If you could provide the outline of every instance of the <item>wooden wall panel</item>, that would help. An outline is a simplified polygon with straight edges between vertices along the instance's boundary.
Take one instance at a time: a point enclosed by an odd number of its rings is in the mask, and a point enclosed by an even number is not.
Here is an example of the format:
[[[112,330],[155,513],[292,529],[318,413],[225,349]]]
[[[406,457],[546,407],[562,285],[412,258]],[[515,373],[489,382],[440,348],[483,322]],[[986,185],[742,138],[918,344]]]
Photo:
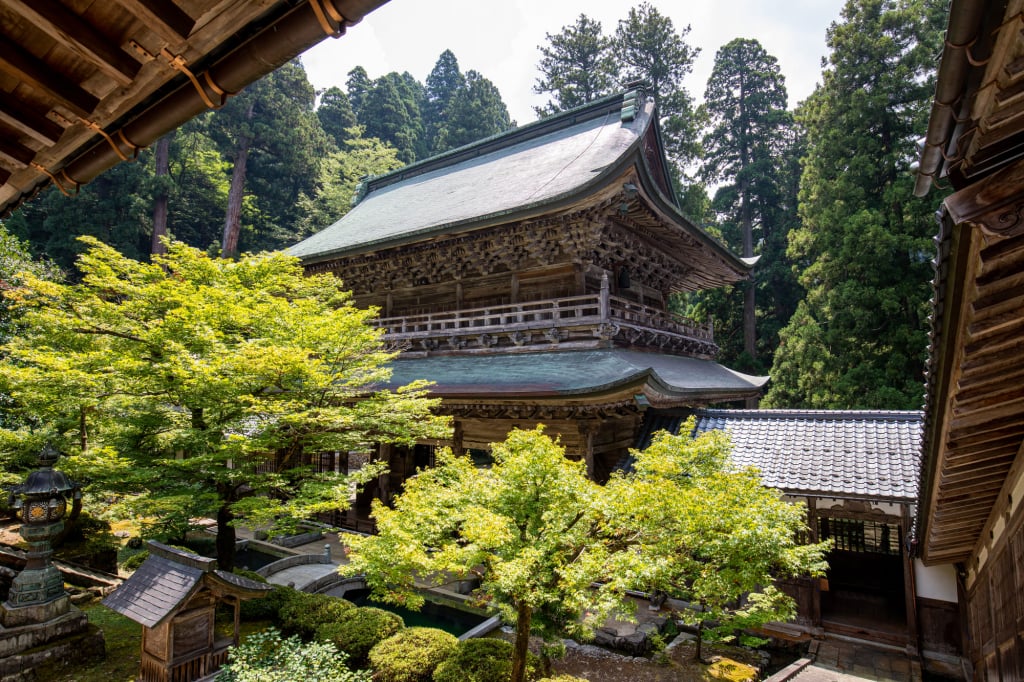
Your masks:
[[[917,602],[917,612],[923,650],[953,655],[959,655],[962,651],[962,645],[960,633],[960,611],[957,603],[918,597]]]

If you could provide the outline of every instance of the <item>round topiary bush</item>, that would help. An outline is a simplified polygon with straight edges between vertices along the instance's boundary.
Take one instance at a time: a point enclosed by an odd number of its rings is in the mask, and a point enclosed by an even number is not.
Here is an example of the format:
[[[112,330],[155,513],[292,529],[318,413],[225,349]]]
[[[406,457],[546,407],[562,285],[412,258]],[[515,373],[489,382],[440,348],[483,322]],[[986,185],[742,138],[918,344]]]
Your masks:
[[[356,607],[345,612],[343,620],[323,623],[316,631],[316,640],[332,643],[341,651],[346,652],[353,667],[366,667],[369,651],[378,643],[390,637],[405,627],[403,619],[398,615],[385,610],[373,607]]]
[[[455,652],[436,667],[433,676],[434,682],[506,682],[510,679],[512,668],[513,645],[507,641],[490,638],[478,638],[460,642]],[[539,658],[528,653],[527,672],[527,679],[535,679],[539,673]]]
[[[429,682],[436,667],[452,654],[458,646],[458,639],[453,635],[435,628],[412,627],[403,630],[379,643],[371,649],[368,656],[371,668],[376,672],[373,680],[383,682]]]
[[[247,622],[266,620],[278,621],[281,608],[292,599],[294,594],[299,594],[295,589],[286,586],[274,585],[271,591],[262,597],[243,601],[240,606],[240,618]]]
[[[310,594],[292,590],[291,596],[279,609],[280,628],[288,635],[297,635],[307,641],[314,638],[317,628],[324,624],[343,620],[345,613],[356,607],[352,603],[340,598],[317,594]]]

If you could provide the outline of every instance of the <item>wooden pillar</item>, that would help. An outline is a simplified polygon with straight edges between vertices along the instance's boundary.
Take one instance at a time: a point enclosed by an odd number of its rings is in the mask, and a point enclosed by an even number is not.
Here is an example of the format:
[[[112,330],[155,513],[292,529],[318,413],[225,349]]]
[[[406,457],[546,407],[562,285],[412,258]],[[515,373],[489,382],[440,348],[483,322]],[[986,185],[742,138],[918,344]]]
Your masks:
[[[464,295],[463,286],[461,280],[456,280],[456,288],[455,292],[456,296],[456,309],[459,310],[463,308]]]
[[[378,478],[378,498],[385,504],[389,504],[391,493],[391,483],[390,479],[391,475],[390,470],[381,474]],[[392,444],[381,444],[379,447],[379,460],[386,462],[390,466],[393,450]]]
[[[235,595],[234,600],[234,613],[233,645],[237,647],[239,644],[240,622],[240,610],[241,598]]]
[[[384,312],[384,317],[389,317],[392,315],[393,305],[393,296],[391,290],[386,293]]]
[[[519,293],[520,281],[518,273],[513,273],[511,278],[510,289],[510,303],[519,303]]]
[[[594,438],[600,429],[600,422],[594,421],[580,421],[578,424],[578,429],[584,445],[583,452],[588,477],[592,480],[596,480],[596,467],[594,451]]]
[[[461,456],[464,452],[463,440],[464,434],[463,425],[461,421],[455,420],[453,424],[452,451],[457,456]]]
[[[602,275],[600,289],[599,299],[600,319],[606,322],[610,317],[610,288],[608,274],[606,270]]]
[[[913,559],[907,539],[910,535],[912,527],[909,505],[903,504],[901,508],[901,518],[900,522],[901,532],[900,553],[903,560],[908,651],[912,648],[914,657],[921,655],[921,641],[917,615],[916,592],[916,580]]]
[[[821,603],[822,581],[819,579],[812,580],[810,617],[812,626],[816,628],[820,628],[822,623],[821,612]],[[808,539],[811,544],[819,542],[819,538],[816,507],[817,497],[807,497],[807,504],[808,532]]]

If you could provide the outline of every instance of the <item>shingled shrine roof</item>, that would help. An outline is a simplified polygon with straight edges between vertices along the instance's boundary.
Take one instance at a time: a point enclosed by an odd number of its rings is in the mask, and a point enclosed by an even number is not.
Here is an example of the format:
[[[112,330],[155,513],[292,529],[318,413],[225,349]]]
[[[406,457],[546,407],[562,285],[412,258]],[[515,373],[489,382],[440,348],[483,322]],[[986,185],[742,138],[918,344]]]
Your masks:
[[[608,97],[409,166],[369,181],[363,199],[337,222],[287,250],[308,264],[429,239],[597,203],[623,191],[623,175],[633,170],[642,185],[636,189],[659,216],[666,249],[685,243],[701,251],[698,260],[718,285],[745,278],[756,259],[739,258],[689,221],[679,210],[666,183],[667,170],[660,146],[651,142],[659,138],[653,101],[644,101],[643,92],[635,91]]]
[[[149,628],[155,627],[188,601],[191,596],[202,587],[204,580],[221,587],[227,592],[245,597],[255,597],[270,590],[271,586],[216,569],[216,560],[184,552],[151,540],[148,546],[150,554],[134,574],[102,602],[105,606]]]
[[[446,397],[486,396],[490,398],[592,395],[629,389],[638,392],[646,385],[652,394],[670,399],[691,399],[701,401],[719,401],[757,395],[768,378],[744,375],[709,360],[680,356],[613,348],[605,349],[482,355],[444,355],[415,358],[401,357],[391,362],[393,373],[389,385],[393,388],[407,384],[416,379],[428,379],[436,384],[430,389],[434,394]]]
[[[774,410],[698,410],[696,431],[724,430],[730,435],[733,447],[732,462],[738,466],[759,468],[764,485],[795,494],[901,502],[917,502],[923,413],[916,411],[796,411]]]

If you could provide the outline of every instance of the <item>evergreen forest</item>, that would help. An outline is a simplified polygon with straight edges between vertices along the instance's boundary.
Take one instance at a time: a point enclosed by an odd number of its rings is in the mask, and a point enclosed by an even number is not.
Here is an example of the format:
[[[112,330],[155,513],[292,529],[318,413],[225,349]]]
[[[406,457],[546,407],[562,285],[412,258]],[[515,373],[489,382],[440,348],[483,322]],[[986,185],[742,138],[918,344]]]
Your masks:
[[[790,103],[779,62],[754,38],[738,38],[718,48],[704,92],[690,92],[685,82],[701,49],[687,42],[691,26],[677,26],[653,4],[642,1],[610,28],[582,13],[573,24],[553,29],[539,47],[535,91],[547,99],[535,112],[541,117],[567,110],[644,80],[653,93],[682,211],[740,255],[761,257],[752,283],[674,298],[675,311],[698,319],[713,316],[721,363],[742,371],[773,376],[762,406],[825,409],[919,409],[922,401],[936,206],[941,197],[914,198],[912,169],[934,88],[934,64],[942,44],[946,5],[936,0],[849,0],[827,33],[828,52],[816,90],[803,102]],[[219,109],[199,117],[67,198],[50,188],[3,221],[6,231],[23,242],[33,257],[73,277],[75,259],[85,247],[76,237],[91,236],[133,259],[146,260],[165,249],[164,235],[224,256],[281,249],[335,222],[348,210],[362,180],[515,127],[496,85],[477,70],[462,70],[455,54],[445,49],[423,83],[407,72],[371,77],[363,67],[354,68],[334,87],[316,93],[298,59],[254,84]],[[24,258],[4,258],[0,276],[9,281]]]

